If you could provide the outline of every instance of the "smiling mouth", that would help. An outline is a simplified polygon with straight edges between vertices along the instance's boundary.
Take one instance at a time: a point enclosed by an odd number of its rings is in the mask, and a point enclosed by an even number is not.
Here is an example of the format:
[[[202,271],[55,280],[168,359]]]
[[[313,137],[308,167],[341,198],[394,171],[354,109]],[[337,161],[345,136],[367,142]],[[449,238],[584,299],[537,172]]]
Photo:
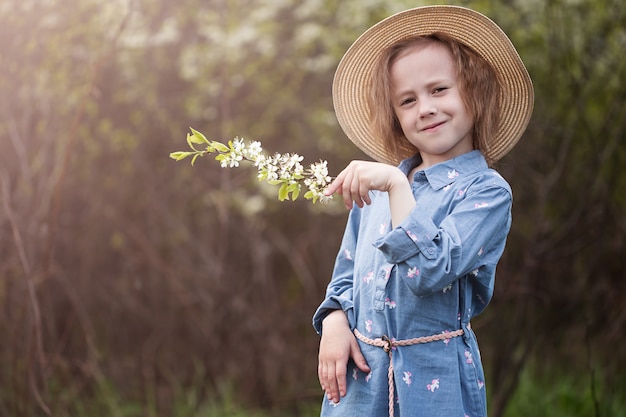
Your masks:
[[[444,124],[445,122],[441,121],[443,122],[439,122],[428,125],[423,128],[422,131],[430,131],[435,129],[440,126]]]

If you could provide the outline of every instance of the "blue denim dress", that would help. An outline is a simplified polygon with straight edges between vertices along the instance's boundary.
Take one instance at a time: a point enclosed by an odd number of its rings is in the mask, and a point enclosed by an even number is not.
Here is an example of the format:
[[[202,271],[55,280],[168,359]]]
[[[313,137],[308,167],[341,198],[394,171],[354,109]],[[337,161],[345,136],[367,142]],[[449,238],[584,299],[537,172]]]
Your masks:
[[[371,192],[372,203],[360,209],[355,206],[351,211],[326,296],[313,317],[313,326],[321,335],[323,318],[332,310],[343,309],[352,328],[368,338],[387,337],[391,340],[403,340],[464,330],[463,336],[420,344],[394,347],[392,353],[394,394],[393,401],[395,417],[443,416],[448,417],[486,417],[486,401],[483,370],[476,338],[470,326],[470,319],[483,311],[493,294],[496,265],[502,254],[510,227],[512,198],[510,186],[496,171],[489,169],[480,151],[473,151],[414,174],[412,188],[417,203],[408,218],[392,230],[387,192]],[[351,360],[348,364],[347,395],[336,405],[324,398],[321,416],[385,417],[389,415],[389,392],[388,371],[391,357],[383,349],[358,341],[371,370],[369,374],[362,373]],[[402,162],[398,167],[407,174],[420,163],[419,155]]]

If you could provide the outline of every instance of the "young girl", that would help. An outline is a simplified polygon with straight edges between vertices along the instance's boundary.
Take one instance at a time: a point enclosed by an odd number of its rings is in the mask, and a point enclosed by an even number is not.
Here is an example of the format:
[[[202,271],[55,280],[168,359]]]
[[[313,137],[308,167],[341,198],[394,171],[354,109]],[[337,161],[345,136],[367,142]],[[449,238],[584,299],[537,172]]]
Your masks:
[[[334,77],[333,96],[338,119],[349,138],[378,162],[352,161],[335,179],[325,193],[340,193],[351,212],[326,296],[313,318],[314,327],[321,336],[318,370],[319,379],[326,396],[321,416],[486,416],[486,402],[483,373],[477,342],[469,321],[486,307],[493,293],[496,265],[502,253],[511,222],[511,189],[505,180],[488,166],[506,154],[520,138],[532,114],[533,92],[529,75],[507,36],[490,19],[469,9],[451,6],[430,6],[408,10],[386,19],[366,31],[345,54]]]

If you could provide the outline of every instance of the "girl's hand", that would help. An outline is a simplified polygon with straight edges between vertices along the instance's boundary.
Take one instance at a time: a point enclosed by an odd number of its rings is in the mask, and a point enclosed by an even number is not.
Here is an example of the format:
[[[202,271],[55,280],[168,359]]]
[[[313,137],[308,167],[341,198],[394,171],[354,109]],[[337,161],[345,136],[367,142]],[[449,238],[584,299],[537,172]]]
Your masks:
[[[346,385],[347,363],[349,358],[352,358],[358,368],[365,373],[369,373],[370,369],[364,357],[361,352],[356,338],[351,331],[345,313],[341,310],[336,310],[328,315],[323,321],[322,334],[319,352],[318,373],[319,381],[329,400],[338,403],[342,397],[346,395]]]
[[[408,178],[396,167],[383,163],[364,161],[352,161],[334,180],[326,189],[324,194],[329,196],[336,192],[343,196],[344,203],[347,209],[351,209],[354,201],[358,207],[362,207],[366,204],[370,204],[369,190],[374,190],[390,192],[398,184],[408,184]]]
[[[352,161],[335,179],[324,191],[325,196],[329,196],[336,192],[342,195],[346,208],[350,210],[353,206],[353,201],[360,209],[366,204],[372,204],[368,191],[373,190],[388,192],[392,225],[397,226],[407,217],[415,205],[415,201],[409,180],[401,170],[396,167],[382,163],[363,161]]]

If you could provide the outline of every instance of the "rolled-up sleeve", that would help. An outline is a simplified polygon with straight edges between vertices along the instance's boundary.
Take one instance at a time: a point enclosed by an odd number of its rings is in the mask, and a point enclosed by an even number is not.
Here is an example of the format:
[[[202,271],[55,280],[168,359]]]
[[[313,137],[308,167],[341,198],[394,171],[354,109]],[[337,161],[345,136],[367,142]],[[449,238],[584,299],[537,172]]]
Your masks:
[[[375,246],[382,251],[388,262],[395,264],[405,261],[419,254],[428,259],[432,259],[436,256],[437,246],[435,240],[439,232],[437,227],[431,219],[421,214],[419,209],[414,209],[408,217],[403,223],[375,242]]]
[[[504,248],[504,243],[510,227],[512,197],[507,184],[492,183],[479,184],[469,189],[440,221],[437,226],[418,204],[402,223],[374,243],[388,261],[398,266],[400,277],[412,277],[406,282],[416,295],[427,295],[448,285],[455,279],[468,273],[482,264],[496,263]],[[496,259],[486,259],[493,255]]]
[[[313,319],[313,326],[318,334],[322,334],[322,321],[331,311],[339,309],[343,310],[346,314],[351,329],[355,329],[354,305],[353,294],[354,256],[357,239],[360,214],[360,210],[354,208],[350,213],[339,252],[336,258],[332,278],[327,287],[325,297],[314,314]]]

